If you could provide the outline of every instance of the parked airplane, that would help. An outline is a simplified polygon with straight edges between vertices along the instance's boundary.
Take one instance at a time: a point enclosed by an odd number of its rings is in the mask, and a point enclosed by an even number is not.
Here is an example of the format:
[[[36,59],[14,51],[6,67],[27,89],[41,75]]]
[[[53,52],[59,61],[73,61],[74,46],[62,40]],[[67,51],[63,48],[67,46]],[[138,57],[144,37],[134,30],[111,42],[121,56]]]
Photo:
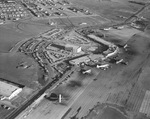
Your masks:
[[[105,70],[107,69],[111,66],[108,64],[104,64],[102,65],[98,65],[95,67]]]
[[[91,69],[89,69],[82,72],[84,74],[91,74]]]

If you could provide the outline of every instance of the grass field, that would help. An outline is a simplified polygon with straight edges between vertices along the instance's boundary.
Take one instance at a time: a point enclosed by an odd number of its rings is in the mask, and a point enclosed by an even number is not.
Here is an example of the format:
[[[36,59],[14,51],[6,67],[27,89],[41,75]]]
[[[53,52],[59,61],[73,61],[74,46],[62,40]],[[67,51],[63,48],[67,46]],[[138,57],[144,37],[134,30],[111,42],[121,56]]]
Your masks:
[[[8,24],[3,26],[0,26],[0,53],[3,52],[3,53],[5,52],[9,52],[9,51],[14,45],[20,41],[24,40],[24,39],[32,37],[38,35],[38,34],[47,30],[51,28],[51,27],[46,24],[37,23],[32,21],[28,21],[20,23],[15,22],[17,23]]]
[[[15,29],[8,28],[4,26],[0,26],[0,52],[7,52],[18,42],[22,40],[27,37],[31,37],[30,36],[23,33],[19,33],[16,31],[15,30]]]
[[[37,88],[38,84],[37,86],[37,78],[38,78],[37,76],[38,66],[36,62],[32,59],[20,53],[11,54],[7,53],[1,53],[0,56],[0,78],[2,78],[16,83],[24,85],[33,89]],[[20,63],[22,63],[25,62],[28,66],[32,66],[30,68],[26,69],[21,68],[17,68],[17,65],[18,67]]]
[[[73,3],[83,6],[87,7],[94,11],[98,14],[109,19],[117,21],[121,21],[124,20],[117,17],[115,16],[123,16],[127,17],[134,13],[135,12],[142,7],[141,5],[133,4],[127,2],[127,0],[112,0],[110,1],[106,0],[108,1],[100,0],[92,0],[92,3],[91,0],[71,0]]]

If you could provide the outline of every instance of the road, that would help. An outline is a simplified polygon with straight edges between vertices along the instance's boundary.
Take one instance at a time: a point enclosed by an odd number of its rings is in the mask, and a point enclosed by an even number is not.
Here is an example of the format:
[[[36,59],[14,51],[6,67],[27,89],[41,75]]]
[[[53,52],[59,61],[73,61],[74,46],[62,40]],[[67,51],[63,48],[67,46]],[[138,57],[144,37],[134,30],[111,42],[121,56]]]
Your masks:
[[[123,22],[126,23],[130,22],[130,20],[139,14],[150,5],[150,3],[149,3],[145,5],[139,10],[134,14],[132,15]]]
[[[72,93],[71,98],[67,103],[68,106],[57,105],[52,103],[52,102],[45,100],[43,100],[39,106],[33,112],[25,118],[28,119],[49,119],[50,116],[53,119],[61,119],[65,113],[69,108],[73,108],[72,109],[69,114],[65,117],[63,118],[67,119],[76,113],[77,109],[81,106],[82,107],[81,110],[83,114],[87,113],[93,106],[94,105],[99,101],[99,97],[103,94],[105,93],[103,92],[110,90],[105,88],[101,85],[100,84],[101,80],[95,81],[91,80],[96,77],[86,77],[85,87],[76,89],[76,90],[69,92]],[[118,69],[113,72],[111,72],[111,70],[107,72],[101,70],[97,70],[97,73],[100,72],[98,76],[99,78],[100,74],[102,78],[103,77],[108,73],[112,74],[111,75],[121,69],[117,68],[115,69]],[[108,96],[104,96],[103,100],[104,100],[108,99],[106,97]],[[23,119],[21,118],[15,118],[18,119]],[[82,80],[81,78],[78,80]],[[67,92],[66,88],[65,91],[66,92]],[[96,68],[95,71],[93,72],[96,72]],[[94,75],[95,76],[98,74]],[[81,112],[80,113],[81,115]]]
[[[32,97],[32,98],[27,101],[26,102],[26,103],[22,105],[22,106],[18,108],[13,112],[6,117],[6,119],[13,119],[18,115],[30,105],[37,99],[48,89],[52,89],[58,84],[64,80],[66,76],[67,76],[73,71],[77,68],[73,67],[72,69],[65,74],[65,76],[63,76],[60,80],[55,83],[53,83],[54,79],[52,82],[50,82],[44,87],[39,91],[38,92],[37,94]]]
[[[36,118],[42,119],[40,118],[44,119],[48,119],[49,117],[49,116],[53,119],[61,118],[68,109],[70,107],[75,103],[78,98],[88,87],[93,81],[92,79],[97,75],[99,71],[95,72],[93,76],[87,77],[86,78],[85,83],[84,81],[85,85],[84,83],[85,86],[80,88],[75,89],[77,90],[72,90],[72,92],[70,92],[71,93],[71,97],[67,102],[68,107],[67,105],[67,107],[62,105],[57,104],[59,105],[57,105],[49,101],[44,99],[35,110],[32,111],[31,115],[29,115],[25,118],[27,119]],[[83,76],[78,76],[77,80],[78,79],[79,80],[83,80]],[[67,89],[61,89],[65,91],[64,92],[68,91],[68,92],[70,91]],[[21,119],[23,118],[19,118],[23,116],[19,116],[15,119]],[[42,114],[38,112],[43,112]],[[54,90],[58,90],[56,89],[58,88],[54,89]],[[59,91],[59,86],[58,89]],[[46,116],[45,114],[46,112]]]

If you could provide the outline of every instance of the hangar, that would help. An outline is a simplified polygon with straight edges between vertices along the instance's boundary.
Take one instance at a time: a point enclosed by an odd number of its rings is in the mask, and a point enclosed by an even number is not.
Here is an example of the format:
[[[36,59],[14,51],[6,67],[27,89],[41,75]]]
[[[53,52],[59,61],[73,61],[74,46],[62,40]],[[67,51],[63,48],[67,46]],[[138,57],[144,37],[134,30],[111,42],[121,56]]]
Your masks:
[[[1,95],[0,99],[3,100],[7,99],[10,100],[19,94],[22,90],[22,88],[18,87],[20,86],[14,85],[13,84],[8,82],[0,81],[0,95]]]

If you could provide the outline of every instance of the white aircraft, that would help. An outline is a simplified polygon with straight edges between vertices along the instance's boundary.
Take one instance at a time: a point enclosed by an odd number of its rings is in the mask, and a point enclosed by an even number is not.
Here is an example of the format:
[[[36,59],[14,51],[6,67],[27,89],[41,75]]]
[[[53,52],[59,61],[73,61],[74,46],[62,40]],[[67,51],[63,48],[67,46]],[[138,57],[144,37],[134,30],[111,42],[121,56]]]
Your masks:
[[[126,44],[125,43],[124,48],[127,48],[129,46]]]
[[[109,68],[110,65],[108,64],[104,64],[102,65],[98,65],[95,67],[100,68],[101,68],[105,70],[108,68]]]
[[[124,59],[121,59],[115,63],[118,64],[124,61],[122,60]]]
[[[81,73],[86,74],[90,74],[91,73],[91,69],[84,71]]]

